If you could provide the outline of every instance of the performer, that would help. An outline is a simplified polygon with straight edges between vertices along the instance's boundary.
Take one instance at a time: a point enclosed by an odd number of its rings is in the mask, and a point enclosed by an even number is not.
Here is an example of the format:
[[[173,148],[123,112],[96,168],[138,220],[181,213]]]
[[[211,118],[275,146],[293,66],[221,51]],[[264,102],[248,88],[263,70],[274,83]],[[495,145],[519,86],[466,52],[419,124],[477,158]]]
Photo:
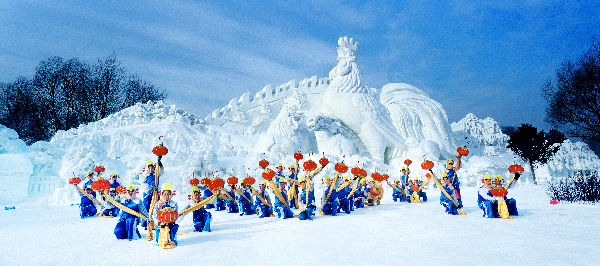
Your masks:
[[[255,213],[255,208],[249,200],[252,200],[252,196],[248,185],[242,182],[241,187],[238,191],[243,193],[238,196],[238,201],[240,213],[240,216],[245,215],[243,214],[250,215]]]
[[[86,217],[90,217],[95,216],[97,212],[97,208],[95,202],[93,201],[89,198],[83,193],[79,190],[77,190],[80,196],[81,196],[80,207],[80,215],[82,220]],[[93,197],[92,192],[91,185],[87,185],[85,188],[85,192],[91,196]]]
[[[227,208],[226,201],[227,197],[226,199],[222,199],[221,197],[216,197],[216,203],[215,210],[218,211],[226,210]],[[212,181],[213,181],[217,178],[213,178]]]
[[[443,192],[441,192],[440,200],[440,204],[445,207],[445,211],[447,214],[456,215],[458,214],[458,210],[456,206],[452,201],[451,199],[447,198]],[[456,202],[456,194],[454,188],[453,188],[447,175],[444,171],[441,175],[442,179],[443,188]]]
[[[133,238],[135,232],[138,238],[142,238],[137,228],[141,218],[123,211],[122,211],[119,219],[115,227],[114,232],[117,239],[128,239],[130,242]],[[121,203],[134,211],[138,212],[146,217],[149,217],[142,200],[136,197],[136,190],[134,184],[129,184],[126,188],[125,198],[121,199]]]
[[[110,188],[115,188],[115,189],[120,186],[120,184],[117,180],[119,176],[115,173],[114,172],[111,176],[111,181],[110,179],[111,183]]]
[[[331,180],[330,176],[326,175],[324,178],[325,188],[324,186],[323,193],[321,199],[321,204],[323,213],[328,214],[332,216],[337,216],[337,212],[339,205],[339,200],[337,194],[333,185],[333,180]]]
[[[366,183],[366,178],[360,178],[358,182],[359,182],[357,189],[353,195],[354,199],[354,204],[356,208],[364,208],[364,202],[367,196],[366,189],[367,184]]]
[[[203,207],[192,212],[194,228],[194,232],[211,232],[210,225],[212,218],[212,214]],[[191,199],[187,206],[182,210],[185,210],[202,201],[201,193],[199,187],[193,185]],[[183,214],[178,220],[182,219],[188,214]]]
[[[457,156],[457,162],[455,167],[454,165],[454,161],[450,159],[448,159],[447,158],[444,172],[447,174],[450,181],[452,185],[455,190],[457,198],[457,203],[459,204],[459,208],[462,208],[462,199],[460,191],[460,184],[459,179],[456,173],[460,166],[460,162],[461,158],[460,156]]]
[[[93,179],[93,171],[89,170],[86,175],[83,184],[83,189],[85,189],[92,184],[94,180]],[[92,193],[87,193],[93,196],[95,199],[96,195],[95,191],[92,190]]]
[[[347,213],[348,215],[351,211],[351,204],[349,199],[347,198],[349,194],[351,189],[350,185],[347,185],[347,186],[343,188],[338,191],[336,190],[337,196],[340,204],[338,208],[338,212],[341,210]],[[342,183],[342,185],[346,183],[346,182],[350,182],[350,178],[346,175],[343,179],[344,183]],[[341,177],[337,179],[342,179]]]
[[[404,200],[404,196],[402,193],[395,189],[393,189],[393,195],[392,193],[393,199],[393,201],[396,202],[399,200],[401,202],[405,201]],[[395,179],[393,184],[399,189],[402,190],[402,186],[403,186],[399,180],[397,179]]]
[[[273,213],[272,202],[270,197],[266,190],[267,185],[267,181],[265,179],[259,186],[259,190],[256,197],[255,198],[255,203],[257,211],[258,211],[257,214],[259,218],[270,217]],[[265,205],[259,197],[259,196],[263,198],[262,199],[266,201],[266,202],[269,206]]]
[[[510,216],[511,215],[518,215],[518,211],[516,205],[516,200],[512,198],[508,199],[506,195],[503,198],[507,206],[508,211]],[[516,188],[518,186],[517,182],[513,182],[517,181],[520,176],[520,174],[519,173],[515,173],[515,179],[507,188],[508,189]],[[502,179],[501,175],[497,175],[496,178],[498,186],[501,186]],[[495,207],[498,208],[498,206]]]
[[[212,191],[207,187],[209,186],[202,186],[198,188],[200,189],[198,190],[203,190],[203,200],[208,198],[212,196],[213,195]],[[218,198],[217,196],[217,199],[213,199],[210,203],[206,204],[204,208],[206,209],[210,209],[215,208],[215,206]]]
[[[235,192],[235,184],[229,184],[230,188],[225,191],[229,196],[225,202],[227,206],[227,213],[238,213],[240,212],[239,207],[235,202],[236,197]]]
[[[296,183],[298,180],[297,174],[296,172],[295,165],[291,165],[289,168],[290,173],[291,173],[288,178],[294,181],[288,181],[289,192],[290,194],[289,207],[292,208],[298,208],[298,206],[296,206],[296,202],[298,195],[299,191],[298,190],[298,184]]]
[[[299,200],[300,209],[303,210],[297,217],[301,220],[313,220],[315,215],[314,211],[316,208],[315,203],[314,190],[314,186],[310,182],[310,178],[304,177],[300,177],[298,181],[299,181],[299,186],[302,191]],[[307,197],[307,189],[308,191],[308,200]]]
[[[117,217],[119,213],[119,209],[107,200],[106,200],[104,196],[102,196],[102,204],[103,210],[100,216],[103,217]],[[117,201],[119,196],[115,188],[110,187],[109,191],[108,196]]]
[[[277,172],[276,170],[276,176],[274,178],[275,183],[279,183],[279,177],[284,177],[285,179],[285,176],[282,171],[283,171],[283,165],[281,162],[276,168]]]
[[[369,178],[369,182],[367,186],[367,190],[366,190],[368,194],[367,199],[367,203],[364,203],[369,206],[373,206],[375,204],[380,205],[380,195],[381,191],[380,189],[373,178]]]
[[[409,188],[413,186],[413,182],[412,178],[408,178],[407,181],[407,183],[405,185],[406,198],[405,198],[408,203],[411,203],[411,198],[410,198],[412,194],[412,190]]]
[[[293,212],[277,197],[275,197],[275,210],[278,214],[278,218],[280,219],[284,219],[291,218],[294,216]],[[278,187],[281,193],[284,200],[287,199],[287,193],[285,185],[285,180],[281,179],[278,181],[280,181]]]
[[[142,184],[142,189],[146,190],[143,194],[143,201],[146,211],[149,212],[153,194],[153,192],[157,190],[157,184],[155,184],[155,166],[151,160],[150,160],[146,162],[146,167],[147,175],[144,180]],[[145,221],[142,221],[142,227],[146,227],[147,225],[147,221],[143,220]]]
[[[404,186],[408,182],[409,176],[410,171],[409,171],[408,167],[402,167],[401,170],[402,173],[401,178],[402,183]]]
[[[425,192],[421,189],[417,191],[417,194],[420,199],[420,201],[425,202],[427,201],[427,196]],[[419,178],[420,177],[415,177],[413,180],[413,185],[420,187],[422,183]],[[408,188],[408,190],[409,194],[406,195],[412,195],[414,191],[410,188]]]
[[[169,227],[170,237],[174,244],[177,245],[177,232],[179,225],[177,224],[183,216],[178,218],[176,222],[164,224],[161,224],[157,217],[157,213],[164,208],[169,207],[173,209],[178,212],[178,207],[177,202],[172,200],[173,195],[172,193],[173,187],[170,183],[166,183],[163,187],[161,194],[160,200],[155,204],[153,214],[153,220],[156,225],[156,241],[158,244],[160,233],[161,228]]]

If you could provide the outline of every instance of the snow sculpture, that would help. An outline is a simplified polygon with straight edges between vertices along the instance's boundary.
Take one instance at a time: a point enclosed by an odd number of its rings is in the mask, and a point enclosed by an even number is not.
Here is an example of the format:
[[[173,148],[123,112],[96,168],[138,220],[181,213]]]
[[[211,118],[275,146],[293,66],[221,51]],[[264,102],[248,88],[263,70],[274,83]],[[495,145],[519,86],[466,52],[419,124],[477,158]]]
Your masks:
[[[345,128],[337,118],[323,114],[319,114],[308,121],[309,128],[314,132],[319,153],[334,154],[340,156],[346,155],[347,156],[358,154],[357,143],[354,142],[358,139],[353,137],[347,128]]]
[[[295,97],[289,97],[284,100],[285,104],[280,112],[273,122],[269,125],[266,134],[261,134],[254,149],[259,152],[270,152],[289,153],[300,149],[304,152],[314,149],[314,133],[311,132],[306,125],[304,114],[298,111],[301,107],[301,101]]]
[[[404,147],[404,140],[396,129],[386,108],[378,101],[373,96],[371,90],[364,86],[361,73],[355,56],[358,46],[358,42],[354,43],[352,38],[343,37],[338,40],[339,47],[337,48],[339,64],[330,71],[329,76],[331,81],[323,97],[324,101],[322,105],[322,109],[324,113],[330,113],[337,117],[359,136],[373,159],[384,161],[386,148]]]
[[[433,158],[438,159],[440,156],[440,149],[437,143],[430,140],[423,139],[419,139],[415,137],[408,137],[405,141],[406,146],[406,150],[401,158],[411,159],[414,162],[422,162],[424,157],[428,159]],[[399,163],[402,164],[402,162]]]

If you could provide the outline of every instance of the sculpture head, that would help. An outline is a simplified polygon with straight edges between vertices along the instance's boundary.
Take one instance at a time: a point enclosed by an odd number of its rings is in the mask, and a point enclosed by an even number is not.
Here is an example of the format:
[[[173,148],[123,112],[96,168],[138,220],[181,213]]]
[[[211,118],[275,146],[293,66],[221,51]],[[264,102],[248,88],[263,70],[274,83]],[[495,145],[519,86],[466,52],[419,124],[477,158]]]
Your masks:
[[[355,60],[355,55],[357,51],[359,42],[353,42],[353,38],[344,37],[340,37],[338,41],[338,43],[339,47],[337,47],[338,57],[338,61],[341,60]]]

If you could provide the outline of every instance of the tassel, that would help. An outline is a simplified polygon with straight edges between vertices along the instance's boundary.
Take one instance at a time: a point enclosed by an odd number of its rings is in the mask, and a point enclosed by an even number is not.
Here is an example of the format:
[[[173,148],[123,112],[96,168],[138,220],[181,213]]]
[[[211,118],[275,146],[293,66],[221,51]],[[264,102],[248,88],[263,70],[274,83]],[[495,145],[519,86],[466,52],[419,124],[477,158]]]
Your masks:
[[[418,191],[414,191],[411,196],[411,203],[421,203],[420,198],[417,192]]]
[[[155,227],[154,223],[150,222],[147,222],[147,230],[148,234],[146,238],[143,240],[148,241],[152,241],[154,238],[154,231]]]
[[[170,232],[170,228],[168,225],[161,227],[159,234],[158,242],[160,247],[164,249],[171,249],[176,247],[175,243],[171,240]]]
[[[498,208],[499,214],[502,219],[516,219],[513,217],[509,217],[509,214],[506,202],[504,201],[506,200],[502,200],[498,202]]]

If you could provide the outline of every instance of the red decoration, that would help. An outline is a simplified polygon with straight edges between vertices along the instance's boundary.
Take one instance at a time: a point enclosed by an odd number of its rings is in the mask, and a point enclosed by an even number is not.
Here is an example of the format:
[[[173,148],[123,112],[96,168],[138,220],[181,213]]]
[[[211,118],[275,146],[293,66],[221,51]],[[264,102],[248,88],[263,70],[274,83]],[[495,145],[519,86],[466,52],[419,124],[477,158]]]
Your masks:
[[[208,178],[203,178],[200,182],[200,184],[205,185],[205,186],[210,184],[211,182],[212,181]]]
[[[229,177],[227,180],[227,184],[232,185],[234,185],[238,183],[238,178],[233,176]]]
[[[157,212],[157,217],[158,219],[161,224],[166,223],[173,223],[177,220],[178,216],[178,212],[173,209],[169,207],[167,207],[162,209]]]
[[[213,191],[220,188],[224,187],[225,183],[225,181],[224,180],[220,178],[216,178],[215,180],[211,181],[211,183],[209,185],[209,190]]]
[[[247,177],[243,179],[242,182],[244,184],[248,185],[252,185],[254,184],[256,180],[252,177]]]
[[[196,178],[194,178],[189,181],[190,183],[190,185],[195,186],[196,186],[201,182]]]
[[[509,172],[514,174],[515,173],[520,173],[524,172],[524,168],[521,165],[515,164],[513,165],[512,165],[508,168]]]
[[[101,165],[99,165],[95,167],[94,170],[95,172],[100,173],[104,172],[105,170],[105,168]]]
[[[362,169],[358,167],[355,167],[351,169],[351,172],[354,176],[361,175],[361,171]]]
[[[500,187],[495,187],[491,189],[491,194],[496,197],[503,197],[507,195],[508,193],[508,192],[504,187],[498,186]]]
[[[361,168],[360,171],[359,175],[362,177],[366,177],[368,174],[365,170]]]
[[[267,160],[263,159],[259,161],[259,166],[264,169],[265,168],[269,165],[269,162]]]
[[[413,162],[409,159],[405,159],[407,160],[404,160],[404,164],[407,165],[409,165]]]
[[[462,147],[458,147],[457,149],[457,153],[458,151],[459,155],[463,156],[467,156],[469,153],[469,152],[466,146]]]
[[[554,200],[550,200],[550,204],[554,205],[559,203],[559,201]]]
[[[339,163],[335,165],[335,170],[340,173],[346,173],[348,171],[348,167],[342,162],[343,163]]]
[[[306,170],[312,171],[316,169],[317,168],[317,164],[313,161],[310,158],[309,160],[303,163],[303,168]]]
[[[421,168],[424,170],[430,170],[434,167],[434,163],[431,161],[426,160],[421,164]]]
[[[379,172],[375,172],[371,174],[371,176],[374,180],[381,181],[382,181],[382,177],[381,174],[377,173]]]
[[[116,191],[119,193],[125,193],[126,191],[126,187],[122,186],[120,186],[116,188]]]
[[[152,150],[153,154],[155,154],[157,156],[163,156],[167,154],[168,154],[168,148],[167,148],[161,144],[158,144],[160,145],[154,147]]]
[[[79,184],[81,182],[81,178],[77,177],[72,177],[74,178],[69,179],[69,184]]]
[[[388,174],[383,174],[382,176],[382,180],[380,181],[386,180],[390,177],[389,176]]]
[[[372,194],[374,196],[378,196],[379,194],[379,192],[374,188],[376,187],[371,187],[370,190],[370,194]]]
[[[91,183],[92,190],[97,191],[109,189],[111,184],[110,183],[109,181],[104,179],[100,179]]]
[[[415,185],[413,185],[412,184],[411,189],[413,192],[415,191],[418,191],[419,190],[419,186]]]
[[[427,172],[425,176],[429,178],[432,178],[433,177],[430,172]]]
[[[322,166],[326,166],[329,162],[327,158],[323,157],[320,159],[319,160],[319,164],[324,165]]]
[[[275,172],[270,169],[266,169],[262,174],[262,176],[265,180],[269,180],[273,179],[276,174]]]
[[[294,158],[297,160],[301,160],[303,159],[303,155],[299,152],[298,152],[294,154]]]

